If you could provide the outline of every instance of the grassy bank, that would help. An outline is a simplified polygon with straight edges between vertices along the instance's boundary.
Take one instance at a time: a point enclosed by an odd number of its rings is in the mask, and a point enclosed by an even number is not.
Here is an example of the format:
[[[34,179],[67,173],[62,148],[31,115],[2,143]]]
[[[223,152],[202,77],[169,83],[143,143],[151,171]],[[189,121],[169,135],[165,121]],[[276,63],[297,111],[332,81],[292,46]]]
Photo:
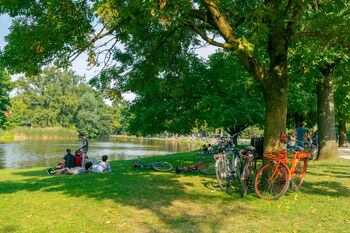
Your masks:
[[[61,139],[76,138],[78,134],[76,130],[65,128],[60,127],[40,128],[21,127],[17,127],[17,128],[6,130],[1,130],[0,128],[0,139],[3,140],[19,140],[40,139],[44,139],[42,140],[51,139]]]
[[[20,170],[0,170],[0,232],[190,232],[349,232],[350,201],[350,161],[342,160],[311,162],[301,192],[288,192],[278,201],[267,201],[259,199],[251,191],[245,199],[241,199],[238,183],[230,193],[220,192],[214,178],[195,173],[180,175],[172,172],[163,173],[145,169],[135,171],[131,166],[132,161],[111,161],[113,172],[108,174],[94,174],[71,176],[48,176],[43,168]],[[176,166],[180,157],[187,164],[195,164],[194,152],[143,159],[149,161],[165,160]]]

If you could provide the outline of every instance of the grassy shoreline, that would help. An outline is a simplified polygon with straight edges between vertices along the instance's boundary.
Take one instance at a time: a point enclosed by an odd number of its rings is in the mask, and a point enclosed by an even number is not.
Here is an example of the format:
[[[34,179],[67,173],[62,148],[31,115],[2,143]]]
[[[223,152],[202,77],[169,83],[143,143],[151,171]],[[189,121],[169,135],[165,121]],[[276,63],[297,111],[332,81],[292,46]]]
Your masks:
[[[348,232],[350,209],[350,171],[350,161],[340,159],[338,160],[310,162],[304,183],[299,193],[289,191],[278,201],[266,201],[257,198],[254,191],[250,191],[245,199],[240,198],[239,184],[235,183],[231,193],[220,192],[214,177],[205,176],[194,172],[183,175],[176,174],[172,171],[163,173],[147,169],[132,169],[132,161],[111,161],[112,173],[69,176],[48,176],[42,168],[15,170],[0,170],[0,232]],[[169,162],[177,167],[180,157],[185,165],[195,164],[197,159],[193,152],[146,158],[142,161],[151,162],[160,160]]]
[[[18,127],[13,129],[5,130],[0,129],[0,140],[32,140],[41,139],[45,140],[58,139],[68,139],[77,138],[78,134],[76,130],[72,129],[64,128],[60,127],[38,128],[22,127]]]

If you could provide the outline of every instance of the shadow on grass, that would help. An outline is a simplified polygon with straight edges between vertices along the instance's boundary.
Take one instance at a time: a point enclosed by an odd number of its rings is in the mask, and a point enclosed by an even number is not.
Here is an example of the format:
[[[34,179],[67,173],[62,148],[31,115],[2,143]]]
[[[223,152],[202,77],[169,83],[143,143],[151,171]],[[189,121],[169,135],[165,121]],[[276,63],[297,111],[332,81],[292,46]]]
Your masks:
[[[75,197],[85,196],[97,200],[112,200],[116,203],[126,206],[132,206],[140,210],[146,209],[151,211],[173,231],[179,231],[179,223],[183,227],[187,227],[187,231],[203,231],[200,221],[206,213],[204,209],[197,213],[193,213],[185,209],[176,210],[180,214],[169,218],[166,208],[173,205],[174,201],[180,202],[185,201],[191,203],[195,203],[200,198],[210,202],[221,202],[223,199],[217,196],[204,193],[200,194],[193,192],[186,191],[186,187],[190,187],[187,182],[182,182],[178,179],[179,175],[172,172],[164,173],[147,170],[137,170],[131,169],[130,162],[111,162],[113,172],[101,174],[73,175],[64,175],[48,176],[44,170],[40,171],[17,171],[12,174],[27,177],[34,177],[31,179],[24,179],[15,182],[13,181],[0,182],[0,193],[13,193],[24,190],[29,191],[41,191],[51,193],[60,192]],[[216,219],[214,224],[207,224],[205,231],[216,231],[222,219]],[[202,176],[200,173],[192,173],[185,176],[197,175]],[[220,215],[224,215],[226,210],[219,210]]]
[[[323,173],[318,173],[307,171],[307,175],[308,174],[316,176],[334,177],[339,178],[350,178],[350,173],[344,172],[327,171],[323,171]]]
[[[301,192],[311,194],[315,194],[325,196],[350,197],[350,192],[349,188],[343,185],[339,182],[333,181],[322,181],[314,182],[316,181],[310,182],[306,182],[304,181],[301,187]]]
[[[349,170],[350,169],[350,165],[338,164],[317,164],[316,162],[315,166],[320,167],[325,167],[329,169],[344,169],[344,168]]]

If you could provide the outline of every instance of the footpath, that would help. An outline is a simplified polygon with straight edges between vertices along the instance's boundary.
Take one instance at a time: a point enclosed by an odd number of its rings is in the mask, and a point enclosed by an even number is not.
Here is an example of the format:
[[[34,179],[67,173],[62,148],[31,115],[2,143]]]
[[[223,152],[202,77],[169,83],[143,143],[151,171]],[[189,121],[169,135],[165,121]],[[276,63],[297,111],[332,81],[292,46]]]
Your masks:
[[[346,148],[340,148],[338,149],[339,155],[341,158],[349,159],[350,161],[350,145]]]

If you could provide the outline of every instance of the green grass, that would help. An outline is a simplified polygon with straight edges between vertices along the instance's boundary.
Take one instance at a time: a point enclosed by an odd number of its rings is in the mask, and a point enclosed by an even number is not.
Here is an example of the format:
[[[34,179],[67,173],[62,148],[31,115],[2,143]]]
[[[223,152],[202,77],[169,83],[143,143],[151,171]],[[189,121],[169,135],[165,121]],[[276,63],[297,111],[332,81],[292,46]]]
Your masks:
[[[48,176],[42,168],[19,170],[0,170],[0,232],[140,232],[349,232],[350,200],[350,161],[340,160],[310,162],[304,183],[299,193],[289,191],[278,201],[267,201],[257,198],[254,192],[250,191],[245,199],[240,198],[239,186],[236,182],[232,191],[228,193],[219,191],[215,178],[193,172],[180,175],[173,172],[163,173],[147,169],[136,170],[131,167],[132,161],[111,161],[113,173],[66,176]],[[193,153],[187,153],[147,158],[143,161],[167,161],[176,166],[180,157],[187,166],[196,162]]]
[[[17,128],[6,130],[1,130],[0,128],[0,139],[5,140],[18,140],[39,139],[61,139],[76,138],[78,135],[77,131],[73,129],[64,128],[60,127],[38,128],[22,127],[17,127]]]

